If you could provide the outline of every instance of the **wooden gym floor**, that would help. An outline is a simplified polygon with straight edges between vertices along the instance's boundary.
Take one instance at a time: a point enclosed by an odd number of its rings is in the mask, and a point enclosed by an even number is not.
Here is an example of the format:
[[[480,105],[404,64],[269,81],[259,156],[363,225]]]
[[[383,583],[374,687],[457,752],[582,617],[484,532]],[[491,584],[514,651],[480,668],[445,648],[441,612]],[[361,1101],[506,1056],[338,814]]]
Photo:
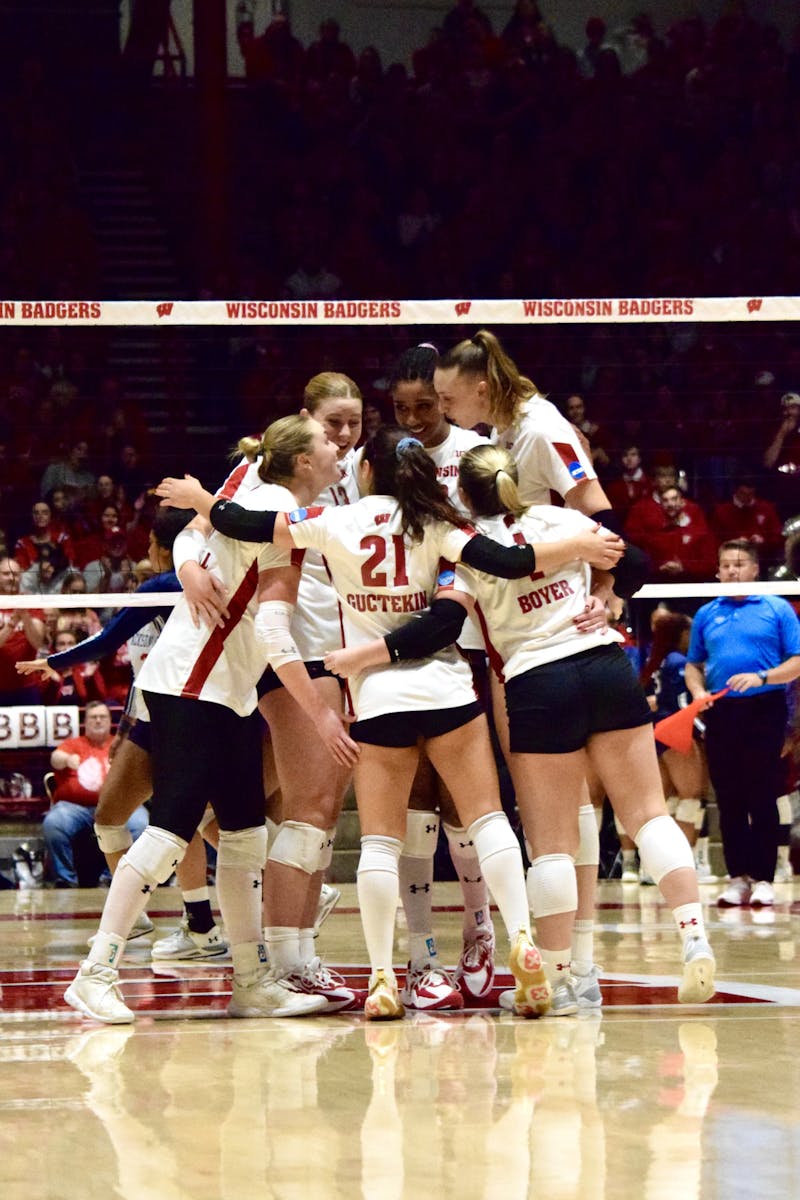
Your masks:
[[[139,1014],[133,1027],[102,1027],[81,1019],[61,999],[105,900],[103,891],[0,892],[0,1195],[3,1200],[245,1200],[341,1198],[375,1200],[584,1200],[674,1200],[797,1197],[800,1193],[800,906],[800,885],[779,885],[775,911],[717,910],[713,902],[723,885],[702,888],[718,963],[718,994],[707,1006],[677,1006],[678,944],[671,919],[653,888],[601,883],[596,958],[602,967],[603,1015],[524,1022],[489,1007],[459,1013],[414,1013],[401,1022],[368,1025],[360,1015],[240,1021],[225,1019],[231,965],[227,959],[153,974],[147,938],[131,945],[122,974],[125,998]],[[319,935],[320,953],[347,976],[364,980],[366,961],[353,885],[343,885],[343,898]],[[436,923],[442,961],[454,964],[461,948],[457,885],[436,884]],[[160,934],[176,926],[178,892],[160,888],[150,909]],[[403,931],[398,930],[396,962],[404,962]]]

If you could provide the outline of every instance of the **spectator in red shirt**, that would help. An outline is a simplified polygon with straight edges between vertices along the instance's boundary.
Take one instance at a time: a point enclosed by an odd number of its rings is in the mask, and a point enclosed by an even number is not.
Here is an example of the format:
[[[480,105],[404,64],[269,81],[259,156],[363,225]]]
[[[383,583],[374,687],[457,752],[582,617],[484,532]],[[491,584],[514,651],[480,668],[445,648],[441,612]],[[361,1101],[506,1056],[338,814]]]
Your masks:
[[[91,562],[99,559],[106,553],[107,545],[107,539],[114,529],[120,526],[120,512],[116,503],[108,502],[100,509],[98,525],[78,541],[76,545],[76,564],[82,571]]]
[[[717,565],[716,543],[704,515],[696,504],[689,510],[687,500],[677,486],[670,486],[661,493],[661,503],[664,519],[663,527],[651,536],[643,547],[651,558],[651,574],[654,579],[667,579],[672,582],[713,581]]]
[[[620,459],[622,471],[618,477],[607,482],[604,486],[612,508],[620,514],[621,520],[625,521],[632,506],[639,500],[652,494],[653,482],[645,473],[641,464],[641,453],[637,444],[631,443],[623,448]]]
[[[35,609],[2,608],[3,596],[19,595],[21,572],[19,565],[12,557],[0,558],[0,705],[11,705],[23,703],[37,704],[42,702],[39,684],[34,680],[17,675],[15,663],[37,656],[46,639],[46,631],[43,611]]]
[[[733,540],[748,540],[759,548],[759,558],[762,564],[775,564],[782,556],[784,546],[781,520],[776,507],[772,502],[758,496],[755,483],[747,478],[741,478],[736,482],[731,500],[716,505],[711,514],[711,527],[718,541],[722,543]]]
[[[110,710],[103,702],[91,701],[86,706],[83,735],[67,739],[54,749],[51,756],[51,764],[57,776],[52,806],[43,819],[43,834],[56,887],[78,887],[74,856],[74,841],[82,832],[93,829],[95,812],[100,791],[109,770],[109,751],[112,741]],[[147,810],[140,806],[127,823],[135,840],[147,825]]]
[[[75,552],[69,535],[59,523],[53,521],[52,510],[45,500],[38,500],[32,506],[32,530],[17,540],[14,547],[14,557],[24,572],[38,561],[40,548],[45,545],[58,546],[62,552],[67,562],[71,565],[75,563]]]
[[[105,701],[106,686],[97,661],[77,664],[60,673],[53,668],[47,667],[45,680],[42,686],[44,703],[48,705],[59,704],[70,704],[85,706],[91,701]],[[56,633],[52,653],[58,653],[71,649],[79,643],[75,633],[69,629],[64,629]]]
[[[625,537],[634,544],[645,549],[649,538],[664,528],[665,519],[661,496],[667,487],[678,487],[679,474],[677,468],[671,464],[658,464],[653,469],[652,474],[651,491],[631,506],[624,529]],[[693,500],[686,498],[685,511],[690,517],[704,516],[702,508]]]

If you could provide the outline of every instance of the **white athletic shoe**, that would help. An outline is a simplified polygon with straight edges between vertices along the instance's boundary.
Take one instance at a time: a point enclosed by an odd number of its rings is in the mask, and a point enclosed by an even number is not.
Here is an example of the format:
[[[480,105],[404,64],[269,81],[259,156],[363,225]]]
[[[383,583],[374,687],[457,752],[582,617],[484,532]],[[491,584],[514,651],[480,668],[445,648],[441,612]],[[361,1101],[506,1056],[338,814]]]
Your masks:
[[[237,1018],[280,1017],[302,1016],[323,1010],[327,1006],[324,997],[305,993],[296,988],[288,978],[277,977],[265,971],[249,984],[240,983],[234,975],[232,996],[227,1009],[229,1016]]]
[[[579,1007],[578,999],[571,980],[565,980],[553,988],[550,1007],[548,1015],[554,1017],[569,1016],[577,1014]]]
[[[405,984],[399,995],[403,1004],[410,1008],[421,1010],[460,1009],[465,1005],[461,992],[448,972],[441,968],[425,963],[414,966],[409,962],[407,969]]]
[[[131,1024],[134,1020],[134,1014],[124,1003],[119,987],[119,972],[111,967],[85,960],[81,965],[78,972],[64,994],[64,998],[69,1005],[90,1018],[108,1024]]]
[[[568,993],[559,994],[564,985],[558,985],[553,991],[551,1015],[571,1015],[572,1012],[597,1011],[602,1007],[602,995],[599,983],[599,969],[595,964],[586,976],[571,975],[568,984]],[[500,993],[498,1000],[501,1010],[513,1012],[515,992],[510,989]],[[573,1008],[573,1000],[577,1003]]]
[[[627,866],[623,868],[620,879],[622,883],[639,883],[639,870],[634,866]]]
[[[172,960],[189,961],[217,957],[226,953],[228,946],[218,926],[214,925],[211,930],[203,933],[197,933],[189,929],[188,920],[185,916],[181,921],[179,928],[152,945],[152,958],[156,960]]]
[[[683,978],[678,990],[678,1001],[684,1004],[698,1004],[706,1002],[714,995],[715,987],[714,981],[715,963],[713,952],[705,937],[688,938],[683,948]]]
[[[754,907],[770,906],[774,905],[775,899],[774,891],[771,883],[762,880],[762,881],[753,882],[750,895],[750,907]]]
[[[322,883],[314,928],[314,936],[317,936],[322,925],[341,898],[341,891],[337,888],[325,883]]]
[[[324,1007],[318,1011],[331,1013],[363,1008],[368,991],[349,988],[342,976],[323,965],[317,956],[305,966],[302,972],[293,972],[287,978],[297,990],[305,994],[319,997],[324,1000]]]
[[[602,1008],[602,994],[599,984],[599,968],[594,964],[586,975],[578,975],[573,972],[571,979],[572,986],[578,1001],[578,1010],[596,1010]]]
[[[461,956],[454,975],[455,980],[466,1000],[484,996],[491,990],[494,979],[494,961],[495,941],[493,928],[478,930],[464,940]]]
[[[721,907],[735,907],[747,905],[750,899],[750,883],[745,877],[737,877],[732,879],[717,899],[717,905]]]

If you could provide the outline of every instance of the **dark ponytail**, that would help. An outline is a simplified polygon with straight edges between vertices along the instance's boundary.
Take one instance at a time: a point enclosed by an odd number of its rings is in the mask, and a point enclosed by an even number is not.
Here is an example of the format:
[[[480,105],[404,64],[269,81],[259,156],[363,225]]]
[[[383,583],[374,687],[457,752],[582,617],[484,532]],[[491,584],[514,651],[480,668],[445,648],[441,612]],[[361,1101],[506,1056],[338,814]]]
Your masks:
[[[443,521],[461,528],[468,523],[449,501],[445,490],[437,479],[435,464],[422,445],[399,427],[383,425],[363,446],[363,458],[372,467],[372,493],[380,495],[388,495],[397,499],[401,507],[403,532],[417,542],[423,538],[425,525],[433,521]]]

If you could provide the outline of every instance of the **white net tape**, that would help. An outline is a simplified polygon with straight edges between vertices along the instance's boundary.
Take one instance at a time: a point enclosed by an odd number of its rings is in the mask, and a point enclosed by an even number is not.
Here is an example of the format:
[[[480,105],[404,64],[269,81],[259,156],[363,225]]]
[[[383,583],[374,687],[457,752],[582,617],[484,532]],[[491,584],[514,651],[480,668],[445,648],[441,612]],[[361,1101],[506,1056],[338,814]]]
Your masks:
[[[0,326],[153,326],[337,325],[457,325],[467,321],[475,325],[543,325],[560,323],[725,322],[777,321],[788,322],[800,320],[800,296],[736,297],[561,298],[394,300],[224,300],[202,301],[138,300],[108,301],[0,301]]]

